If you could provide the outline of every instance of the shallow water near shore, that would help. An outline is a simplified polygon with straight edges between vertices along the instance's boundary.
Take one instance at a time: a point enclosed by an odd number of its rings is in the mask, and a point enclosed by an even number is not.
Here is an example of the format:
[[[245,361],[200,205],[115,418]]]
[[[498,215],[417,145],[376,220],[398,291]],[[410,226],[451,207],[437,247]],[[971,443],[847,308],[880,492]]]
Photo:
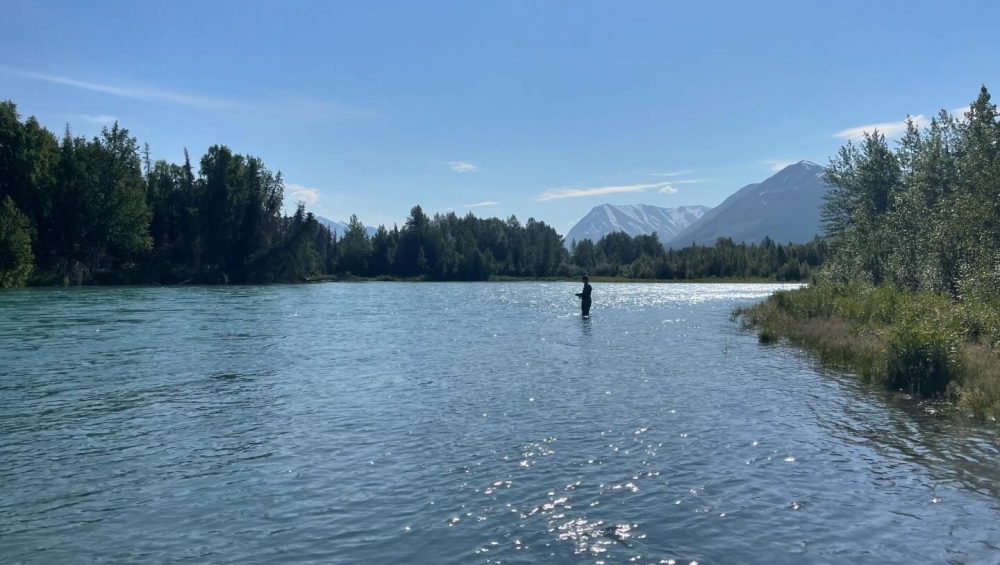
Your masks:
[[[30,289],[0,293],[0,563],[693,563],[1000,563],[1000,454],[992,431],[958,424],[919,402],[869,388],[852,377],[823,369],[805,353],[786,346],[764,346],[729,320],[732,310],[788,286],[752,284],[595,284],[592,319],[579,317],[578,283],[342,284],[256,287]]]

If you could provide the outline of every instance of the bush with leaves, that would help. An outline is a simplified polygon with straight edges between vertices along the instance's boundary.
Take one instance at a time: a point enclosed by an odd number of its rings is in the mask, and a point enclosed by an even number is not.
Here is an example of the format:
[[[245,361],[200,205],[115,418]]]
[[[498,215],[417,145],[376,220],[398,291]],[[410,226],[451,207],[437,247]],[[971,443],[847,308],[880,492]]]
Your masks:
[[[31,274],[34,266],[34,257],[31,246],[32,234],[32,228],[30,220],[14,206],[13,200],[9,197],[4,197],[0,203],[0,288],[9,288],[23,285]]]

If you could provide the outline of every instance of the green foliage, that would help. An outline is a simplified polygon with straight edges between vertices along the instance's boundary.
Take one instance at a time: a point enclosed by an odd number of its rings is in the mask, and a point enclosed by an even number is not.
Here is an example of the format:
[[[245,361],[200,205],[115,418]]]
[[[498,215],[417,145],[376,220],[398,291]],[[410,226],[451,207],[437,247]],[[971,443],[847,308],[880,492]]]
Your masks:
[[[778,244],[766,237],[760,244],[734,243],[730,238],[720,238],[714,247],[694,246],[681,249],[664,249],[656,234],[632,237],[618,231],[604,237],[596,245],[586,239],[572,246],[572,261],[584,271],[604,276],[624,276],[628,278],[674,280],[721,278],[759,279],[796,281],[808,279],[814,271],[821,266],[828,252],[828,244],[820,239],[804,244]]]
[[[779,334],[769,327],[762,327],[758,333],[758,339],[761,344],[769,344],[776,343],[780,338]]]
[[[1000,299],[1000,192],[1000,125],[997,121],[997,109],[984,86],[963,119],[955,119],[944,110],[921,131],[910,119],[907,131],[893,152],[878,132],[866,136],[860,147],[847,143],[832,160],[825,179],[832,186],[823,209],[824,228],[836,252],[824,269],[823,279],[842,282],[863,280],[876,284],[884,283],[919,291],[947,294],[954,298]]]
[[[12,102],[2,102],[0,106],[0,198],[10,197],[17,208],[31,220],[37,242],[34,246],[37,255],[56,243],[58,220],[70,208],[61,202],[56,175],[59,156],[59,148],[55,136],[40,126],[33,117],[22,124]]]
[[[148,233],[150,213],[146,197],[146,185],[141,173],[138,146],[135,138],[115,123],[112,128],[104,128],[101,135],[88,145],[85,177],[91,181],[85,183],[78,210],[87,229],[81,238],[82,254],[88,264],[97,269],[109,262],[114,266],[125,266],[151,248],[152,241]]]
[[[13,201],[9,196],[5,196],[0,203],[0,288],[7,288],[21,286],[26,282],[32,271],[34,258],[31,247],[31,235],[32,229],[30,220],[16,208]]]
[[[342,271],[357,275],[366,275],[369,271],[369,262],[372,258],[373,249],[365,228],[356,215],[352,215],[348,224],[348,228],[340,242],[340,257],[339,264]]]
[[[282,216],[284,188],[281,174],[270,171],[258,157],[237,154],[222,144],[211,146],[198,162],[198,176],[186,151],[182,165],[155,159],[148,144],[142,150],[128,131],[116,124],[91,140],[73,136],[67,128],[61,142],[32,118],[22,123],[12,103],[0,104],[0,195],[9,197],[35,228],[32,245],[41,275],[32,280],[42,283],[147,282],[261,283],[313,279],[326,276],[446,280],[488,280],[492,277],[540,278],[591,275],[637,279],[700,279],[723,278],[800,280],[810,278],[826,257],[828,244],[819,240],[803,245],[782,245],[766,239],[759,244],[736,244],[725,238],[714,247],[665,249],[656,234],[633,237],[621,232],[575,243],[569,253],[555,229],[537,219],[460,217],[453,213],[429,215],[415,205],[403,226],[381,227],[371,237],[355,215],[339,239],[301,206],[291,218]]]
[[[916,324],[907,324],[894,326],[887,340],[881,361],[883,365],[879,371],[888,387],[894,389],[905,389],[911,392],[927,396],[945,391],[953,376],[961,371],[961,365],[956,357],[957,345],[953,335],[942,329],[924,322]]]
[[[402,229],[380,227],[368,245],[362,227],[349,229],[341,243],[346,249],[338,268],[341,273],[366,273],[370,276],[392,275],[399,278],[425,277],[436,280],[487,280],[493,275],[520,277],[544,277],[557,275],[560,267],[568,262],[569,256],[554,229],[542,222],[531,219],[523,226],[514,216],[505,221],[497,218],[480,219],[471,214],[459,218],[455,213],[426,215],[420,206],[414,206]],[[357,271],[358,265],[367,265],[366,271]]]
[[[735,315],[747,329],[756,329],[762,344],[784,338],[814,350],[825,363],[854,370],[862,377],[895,390],[903,390],[925,396],[955,393],[964,409],[980,417],[1000,417],[1000,358],[995,349],[1000,342],[1000,302],[955,302],[946,296],[923,292],[918,293],[888,285],[874,286],[866,282],[839,284],[827,282],[797,290],[777,293],[761,304],[738,310]]]
[[[336,243],[331,232],[310,215],[282,217],[284,185],[280,174],[271,173],[258,158],[234,154],[224,146],[212,146],[201,160],[201,174],[197,179],[186,151],[182,166],[152,160],[148,145],[141,155],[137,141],[116,123],[91,140],[73,136],[67,127],[61,143],[32,118],[22,123],[12,102],[0,103],[0,197],[10,198],[34,227],[31,243],[42,275],[35,280],[80,284],[91,281],[121,283],[150,282],[266,282],[301,279],[306,276],[331,272],[336,264]]]
[[[867,135],[860,148],[848,143],[832,161],[825,180],[833,186],[823,210],[824,227],[835,252],[822,271],[821,284],[808,290],[775,296],[746,320],[752,325],[792,336],[810,334],[805,328],[820,315],[846,320],[858,335],[849,340],[843,357],[863,374],[876,377],[892,388],[902,388],[926,395],[943,392],[954,382],[964,406],[977,415],[995,417],[1000,413],[1000,362],[996,353],[1000,343],[1000,125],[996,106],[984,86],[966,114],[956,119],[943,109],[922,131],[911,121],[893,153],[879,134]],[[802,340],[824,353],[839,339]],[[878,355],[857,344],[878,342]]]
[[[827,243],[818,239],[810,243],[781,245],[767,238],[760,244],[734,244],[730,239],[721,239],[715,247],[693,247],[677,250],[664,248],[655,234],[633,237],[620,232],[610,234],[595,243],[588,239],[573,243],[568,253],[554,229],[532,218],[522,225],[517,219],[477,218],[471,214],[461,217],[451,213],[429,217],[416,205],[402,229],[387,230],[383,225],[370,239],[357,218],[352,218],[348,231],[338,242],[339,259],[336,271],[339,275],[390,276],[405,279],[424,277],[436,280],[482,280],[512,278],[578,277],[583,274],[644,280],[669,279],[679,280],[720,278],[806,280],[822,263],[828,252]]]

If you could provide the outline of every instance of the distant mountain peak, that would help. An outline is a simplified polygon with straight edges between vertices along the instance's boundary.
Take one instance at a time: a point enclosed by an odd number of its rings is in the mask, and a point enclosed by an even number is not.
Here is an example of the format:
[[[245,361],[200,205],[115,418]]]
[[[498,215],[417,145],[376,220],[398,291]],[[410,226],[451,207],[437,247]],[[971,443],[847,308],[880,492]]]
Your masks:
[[[568,246],[574,241],[589,239],[596,243],[603,236],[618,231],[625,232],[632,236],[657,233],[662,241],[671,239],[707,212],[709,208],[701,205],[666,208],[644,204],[615,205],[607,203],[595,207],[569,230],[563,242]]]
[[[676,248],[693,244],[712,246],[719,237],[730,237],[736,242],[760,242],[765,236],[782,243],[792,242],[803,243],[821,233],[820,210],[827,187],[823,178],[825,168],[810,161],[803,160],[783,168],[762,182],[746,185],[730,196],[724,202],[701,217],[668,243]]]

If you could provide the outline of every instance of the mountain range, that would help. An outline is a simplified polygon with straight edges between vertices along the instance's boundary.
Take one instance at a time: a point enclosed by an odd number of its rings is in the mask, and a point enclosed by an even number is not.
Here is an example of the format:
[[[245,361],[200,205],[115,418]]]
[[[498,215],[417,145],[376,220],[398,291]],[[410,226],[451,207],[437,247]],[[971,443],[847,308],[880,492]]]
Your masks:
[[[823,197],[829,188],[823,180],[824,167],[808,161],[801,161],[786,167],[762,182],[746,185],[690,225],[679,235],[668,241],[667,245],[677,248],[692,245],[713,245],[719,237],[730,237],[736,242],[759,242],[766,236],[778,242],[805,243],[821,233],[820,213]]]
[[[632,236],[655,233],[665,242],[674,238],[710,210],[705,206],[684,206],[673,208],[666,208],[643,204],[629,205],[617,205],[605,204],[594,208],[583,218],[573,226],[564,239],[564,243],[568,247],[575,241],[587,239],[597,242],[601,237],[614,232],[624,232]]]
[[[736,242],[760,242],[765,236],[782,243],[792,242],[799,243],[810,241],[821,232],[820,209],[828,187],[823,180],[824,167],[808,161],[801,161],[784,168],[764,181],[743,186],[714,209],[703,206],[685,206],[674,208],[665,208],[647,205],[617,205],[605,204],[594,208],[569,231],[564,240],[566,245],[588,238],[595,242],[608,233],[623,231],[632,236],[656,232],[665,245],[676,248],[693,245],[712,246],[719,237],[730,237]]]
[[[808,161],[800,161],[782,169],[764,181],[743,186],[714,208],[698,205],[691,205],[669,208],[641,204],[619,205],[605,204],[595,207],[569,230],[564,239],[567,248],[575,241],[590,239],[595,242],[605,235],[615,232],[624,232],[632,236],[655,233],[666,246],[680,248],[692,245],[711,246],[721,237],[731,238],[735,242],[760,242],[765,236],[781,243],[805,243],[821,233],[820,210],[828,187],[823,180],[824,167]],[[342,237],[347,231],[347,223],[317,216],[317,220]],[[367,235],[373,236],[377,228],[366,226]]]

